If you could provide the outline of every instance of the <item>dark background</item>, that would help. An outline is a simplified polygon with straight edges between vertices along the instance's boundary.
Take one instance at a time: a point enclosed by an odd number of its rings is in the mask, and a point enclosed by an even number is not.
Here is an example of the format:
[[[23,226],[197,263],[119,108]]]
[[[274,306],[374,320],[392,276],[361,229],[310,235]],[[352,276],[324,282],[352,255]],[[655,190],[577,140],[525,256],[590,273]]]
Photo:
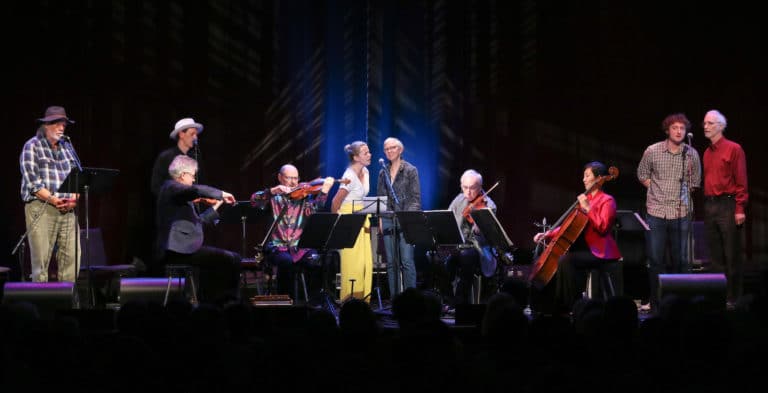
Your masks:
[[[744,234],[747,270],[758,272],[766,261],[766,184],[763,128],[766,123],[766,29],[762,12],[733,2],[712,7],[699,2],[501,1],[79,1],[17,1],[7,4],[0,32],[3,47],[2,124],[4,131],[2,177],[6,224],[0,227],[2,266],[18,266],[11,250],[25,230],[19,191],[18,155],[48,105],[62,105],[77,123],[67,130],[84,165],[121,170],[112,191],[91,197],[89,224],[102,230],[108,264],[149,262],[154,204],[149,189],[150,170],[157,154],[174,143],[167,137],[177,119],[188,116],[206,125],[201,137],[201,182],[222,188],[244,201],[253,192],[275,184],[275,173],[283,163],[295,163],[305,180],[320,176],[341,176],[346,164],[342,146],[357,139],[370,142],[374,173],[384,137],[397,135],[406,145],[405,158],[420,169],[425,209],[444,209],[459,191],[459,175],[470,167],[482,172],[487,187],[501,179],[501,185],[490,195],[499,205],[498,217],[518,248],[518,261],[529,262],[535,228],[532,223],[546,216],[553,223],[582,190],[582,164],[596,159],[620,168],[620,177],[604,189],[615,196],[620,209],[642,212],[646,193],[634,174],[645,147],[665,138],[659,123],[670,113],[685,112],[693,124],[694,146],[702,154],[706,144],[700,124],[707,109],[718,109],[729,119],[725,135],[745,147],[748,163],[750,200]],[[207,232],[206,242],[240,252],[240,226],[223,224]],[[269,218],[262,217],[247,225],[247,250],[262,237]],[[696,220],[701,220],[701,195],[696,195]]]

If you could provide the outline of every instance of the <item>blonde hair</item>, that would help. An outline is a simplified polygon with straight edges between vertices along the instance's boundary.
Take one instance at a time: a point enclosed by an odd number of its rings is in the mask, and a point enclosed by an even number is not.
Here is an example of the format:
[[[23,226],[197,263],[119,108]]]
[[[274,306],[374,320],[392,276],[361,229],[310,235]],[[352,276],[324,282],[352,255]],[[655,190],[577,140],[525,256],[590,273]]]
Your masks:
[[[346,145],[344,148],[344,150],[347,154],[350,162],[354,162],[354,157],[359,154],[363,146],[367,146],[367,143],[366,143],[362,141],[356,141]]]

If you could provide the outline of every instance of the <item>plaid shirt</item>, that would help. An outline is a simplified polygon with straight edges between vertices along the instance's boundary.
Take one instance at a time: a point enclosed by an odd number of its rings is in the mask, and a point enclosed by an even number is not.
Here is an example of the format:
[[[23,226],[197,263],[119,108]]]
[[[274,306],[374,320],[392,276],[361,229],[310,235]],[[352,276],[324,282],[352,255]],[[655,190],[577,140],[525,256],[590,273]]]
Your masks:
[[[76,194],[55,192],[61,185],[73,167],[74,158],[68,150],[60,146],[54,150],[46,138],[36,136],[26,141],[20,156],[20,168],[22,179],[20,193],[23,201],[28,202],[36,200],[35,193],[41,189],[46,188],[59,198],[74,198]]]
[[[688,145],[683,143],[679,152],[673,154],[667,147],[667,140],[651,145],[646,149],[637,169],[637,177],[642,182],[650,179],[651,183],[647,191],[646,207],[648,214],[658,218],[673,219],[684,217],[688,214],[690,207],[689,198],[690,188],[699,188],[701,183],[701,163],[697,151]],[[683,150],[687,151],[683,159]],[[685,164],[685,172],[683,168],[683,160]]]

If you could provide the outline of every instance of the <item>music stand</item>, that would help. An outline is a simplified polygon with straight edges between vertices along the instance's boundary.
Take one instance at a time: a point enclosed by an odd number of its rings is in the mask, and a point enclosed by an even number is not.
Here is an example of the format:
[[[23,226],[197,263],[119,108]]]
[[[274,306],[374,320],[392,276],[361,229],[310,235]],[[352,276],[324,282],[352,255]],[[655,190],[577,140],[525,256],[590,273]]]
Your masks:
[[[391,214],[392,212],[387,210],[387,196],[377,196],[373,197],[363,197],[362,199],[352,200],[352,212],[360,214],[370,214],[374,215]],[[358,210],[354,209],[358,206],[364,206]]]
[[[497,259],[511,264],[514,259],[511,253],[515,250],[513,242],[511,241],[492,210],[488,208],[474,210],[470,213],[480,231],[497,255]],[[503,282],[502,270],[497,266],[496,270],[498,283],[497,288],[501,289]]]
[[[474,210],[470,213],[480,231],[488,242],[500,255],[507,254],[504,259],[509,262],[513,262],[513,258],[509,253],[515,250],[514,244],[510,239],[498,220],[498,219],[491,209],[486,208]]]
[[[392,218],[394,215],[393,211],[388,210],[387,196],[375,196],[371,197],[363,197],[362,199],[352,200],[352,209],[355,214],[370,214],[371,218],[372,226],[379,226],[380,218]],[[382,311],[383,307],[381,298],[380,279],[380,274],[376,274],[376,285],[369,294],[364,297],[372,296],[374,290],[377,293],[378,309]],[[388,256],[388,263],[395,263],[400,276],[399,282],[402,287],[402,274],[400,264],[399,247],[396,247],[397,256],[393,258]],[[397,234],[397,223],[393,219],[393,231]],[[383,227],[378,227],[378,231],[383,237]],[[355,210],[355,206],[363,205],[363,209]],[[381,263],[379,259],[376,264],[380,267]],[[372,224],[376,221],[376,225]]]
[[[616,217],[615,228],[618,232],[618,230],[629,231],[648,231],[651,229],[648,225],[637,212],[634,212],[630,210],[616,210]]]
[[[648,299],[650,295],[650,282],[648,278],[647,263],[647,234],[651,229],[639,213],[629,210],[617,210],[613,232],[614,238],[621,252],[622,257],[619,267],[622,275],[615,275],[622,280],[617,280],[616,284],[618,293],[631,294],[633,298]]]
[[[86,229],[85,234],[86,238],[85,245],[85,253],[86,268],[88,272],[87,285],[88,308],[93,307],[94,303],[91,278],[92,274],[90,264],[89,243],[90,239],[89,232],[89,196],[92,192],[97,194],[106,192],[110,190],[114,182],[114,178],[119,174],[119,170],[114,169],[82,167],[82,170],[74,167],[57,190],[58,193],[76,193],[84,195],[85,217]],[[79,241],[79,233],[76,233],[76,245]],[[77,251],[77,247],[76,250],[75,263],[78,264]]]
[[[350,248],[354,246],[365,219],[366,215],[329,213],[322,212],[309,215],[298,244],[298,248],[316,249],[323,259],[323,268],[326,276],[323,280],[323,287],[320,292],[322,301],[333,315],[338,318],[335,306],[335,298],[327,289],[328,279],[327,275],[328,265],[327,258],[328,250]]]
[[[433,269],[435,269],[435,259],[437,252],[438,246],[457,246],[465,243],[465,240],[454,215],[451,210],[432,210],[428,211],[402,211],[394,212],[402,228],[404,237],[407,243],[419,246],[423,246],[427,248],[432,260]],[[442,296],[438,287],[433,273],[433,290],[440,296]]]
[[[221,223],[228,224],[241,224],[241,246],[242,256],[245,257],[247,248],[246,229],[246,223],[250,220],[255,220],[265,214],[265,210],[257,207],[253,207],[250,201],[238,201],[231,205],[223,204],[220,209],[219,214],[219,219]]]

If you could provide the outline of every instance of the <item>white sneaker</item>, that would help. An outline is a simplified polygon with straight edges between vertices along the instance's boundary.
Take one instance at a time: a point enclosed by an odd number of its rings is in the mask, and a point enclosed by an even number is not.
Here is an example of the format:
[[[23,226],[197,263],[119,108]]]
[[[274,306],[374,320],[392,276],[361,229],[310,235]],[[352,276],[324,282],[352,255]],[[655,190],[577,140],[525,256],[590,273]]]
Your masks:
[[[639,308],[637,309],[641,312],[649,312],[651,309],[651,304],[649,303],[645,304],[641,304]]]

